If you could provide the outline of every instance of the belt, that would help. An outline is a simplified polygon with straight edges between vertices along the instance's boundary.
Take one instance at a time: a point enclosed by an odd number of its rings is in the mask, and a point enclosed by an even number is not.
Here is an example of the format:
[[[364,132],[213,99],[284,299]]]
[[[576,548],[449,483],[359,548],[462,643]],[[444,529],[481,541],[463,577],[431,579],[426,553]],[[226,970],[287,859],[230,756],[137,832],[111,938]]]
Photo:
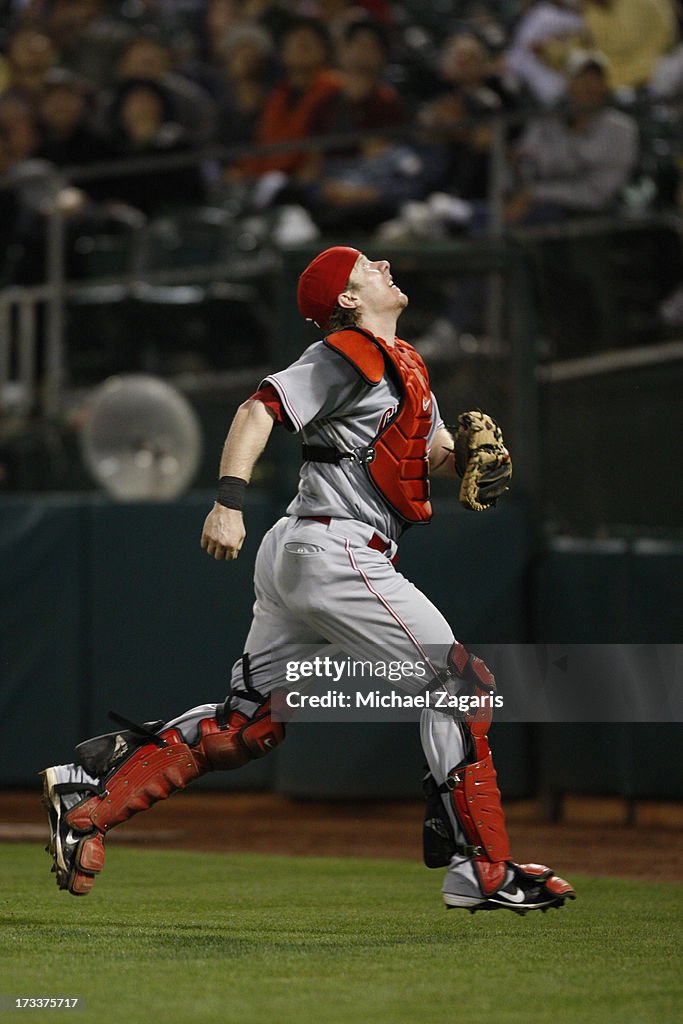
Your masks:
[[[386,542],[376,531],[367,543],[367,546],[386,555],[391,551],[391,544]],[[303,519],[314,520],[328,526],[333,518],[329,516],[321,516],[313,515],[311,516],[299,516],[298,518]],[[391,560],[392,564],[396,564],[398,557],[396,554]]]
[[[302,461],[308,461],[334,464],[339,465],[344,459],[364,465],[373,462],[376,456],[375,449],[371,446],[359,446],[347,452],[340,451],[333,447],[302,444]]]

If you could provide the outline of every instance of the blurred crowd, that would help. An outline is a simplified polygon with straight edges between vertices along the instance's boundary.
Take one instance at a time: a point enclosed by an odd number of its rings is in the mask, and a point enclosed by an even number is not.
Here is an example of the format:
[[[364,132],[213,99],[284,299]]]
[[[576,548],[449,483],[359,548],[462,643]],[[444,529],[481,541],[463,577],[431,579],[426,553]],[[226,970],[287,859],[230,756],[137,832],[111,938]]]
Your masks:
[[[491,155],[502,139],[494,130],[497,115],[506,115],[502,141],[506,154],[502,217],[506,225],[535,225],[614,210],[643,168],[643,130],[637,116],[641,103],[679,103],[665,158],[647,164],[654,184],[647,201],[673,204],[677,199],[683,62],[680,9],[674,0],[444,0],[430,4],[381,0],[207,0],[0,0],[0,235],[5,253],[13,253],[4,280],[40,280],[44,267],[40,252],[46,202],[59,202],[74,232],[152,217],[173,207],[236,202],[247,212],[283,208],[298,210],[305,226],[321,232],[376,231],[386,238],[485,230],[490,218]],[[167,169],[144,173],[139,159],[176,156]],[[199,149],[205,154],[200,162],[181,158]],[[323,138],[323,148],[305,142]]]

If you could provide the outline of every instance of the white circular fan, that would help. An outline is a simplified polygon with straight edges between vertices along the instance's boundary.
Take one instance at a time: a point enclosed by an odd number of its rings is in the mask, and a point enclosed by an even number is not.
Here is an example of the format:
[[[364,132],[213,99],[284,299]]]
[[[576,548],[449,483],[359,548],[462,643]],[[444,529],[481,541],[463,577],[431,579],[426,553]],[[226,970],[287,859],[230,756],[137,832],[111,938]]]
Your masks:
[[[113,498],[123,501],[148,500],[170,500],[184,492],[194,477],[202,455],[202,435],[198,418],[191,405],[176,388],[158,378],[141,374],[125,374],[108,379],[94,392],[89,414],[81,435],[81,449],[86,466],[94,478]]]

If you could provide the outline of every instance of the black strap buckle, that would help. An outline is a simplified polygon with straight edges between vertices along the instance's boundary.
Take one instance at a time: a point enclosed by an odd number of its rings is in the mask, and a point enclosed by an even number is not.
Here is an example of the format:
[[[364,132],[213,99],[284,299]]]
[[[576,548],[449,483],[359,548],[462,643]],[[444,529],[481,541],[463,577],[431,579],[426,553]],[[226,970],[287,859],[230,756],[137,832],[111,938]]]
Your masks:
[[[302,444],[302,458],[306,461],[329,463],[338,465],[343,460],[349,460],[360,465],[365,465],[374,461],[376,457],[376,449],[371,446],[358,446],[348,452],[340,451],[333,447]]]
[[[365,465],[374,462],[376,455],[376,450],[371,446],[359,446],[346,453],[340,453],[340,458],[346,458],[361,465]]]
[[[460,844],[456,843],[454,846],[454,852],[458,854],[469,858],[473,857],[484,856],[485,854],[484,848],[480,845],[466,844]]]
[[[441,792],[453,791],[455,789],[461,784],[462,780],[461,776],[456,771],[447,776],[443,784],[439,788]]]

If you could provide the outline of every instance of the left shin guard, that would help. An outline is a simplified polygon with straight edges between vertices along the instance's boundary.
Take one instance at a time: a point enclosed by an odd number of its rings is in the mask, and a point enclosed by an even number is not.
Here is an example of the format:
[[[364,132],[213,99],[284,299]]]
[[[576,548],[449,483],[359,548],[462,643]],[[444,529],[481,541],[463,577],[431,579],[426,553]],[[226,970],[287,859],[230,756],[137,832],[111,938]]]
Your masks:
[[[182,718],[175,726],[162,730],[134,748],[130,756],[117,760],[102,780],[102,791],[95,795],[89,795],[65,814],[68,824],[77,831],[87,833],[94,829],[103,834],[140,811],[145,810],[211,770],[228,770],[240,767],[250,760],[264,756],[282,741],[285,733],[283,723],[272,722],[269,698],[251,718],[235,711],[229,713],[223,726],[215,717],[205,717],[195,724],[196,737],[190,747],[182,732]]]

